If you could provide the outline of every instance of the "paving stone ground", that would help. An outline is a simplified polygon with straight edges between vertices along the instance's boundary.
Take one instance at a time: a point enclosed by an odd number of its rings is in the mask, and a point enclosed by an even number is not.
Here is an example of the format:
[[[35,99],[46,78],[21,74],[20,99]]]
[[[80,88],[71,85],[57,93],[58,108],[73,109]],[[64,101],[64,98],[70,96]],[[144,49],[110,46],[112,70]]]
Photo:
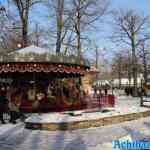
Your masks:
[[[8,124],[4,125],[0,125],[0,150],[111,150],[112,148],[111,142],[115,139],[121,138],[126,136],[130,136],[133,140],[136,139],[149,138],[150,140],[150,117],[146,118],[145,118],[129,122],[125,122],[120,124],[102,127],[76,130],[62,131],[55,131],[55,132],[35,130],[28,130],[24,128],[24,124],[23,123],[19,123],[15,125]]]

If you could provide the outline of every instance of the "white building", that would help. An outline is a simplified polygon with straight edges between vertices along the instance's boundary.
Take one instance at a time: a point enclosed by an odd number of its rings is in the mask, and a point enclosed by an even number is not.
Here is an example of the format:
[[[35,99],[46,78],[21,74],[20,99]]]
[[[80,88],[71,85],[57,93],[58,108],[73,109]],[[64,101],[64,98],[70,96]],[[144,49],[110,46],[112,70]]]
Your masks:
[[[131,87],[132,86],[134,85],[134,81],[132,77],[130,83],[128,78],[122,78],[120,81],[122,82],[120,83],[119,82],[119,80],[118,78],[111,80],[110,80],[99,80],[93,83],[95,84],[92,85],[97,86],[95,85],[99,86],[103,86],[108,85],[111,87],[119,87],[119,84],[120,84],[121,84],[122,87],[129,86],[129,83]],[[137,81],[138,86],[141,86],[141,78],[139,77],[138,76]]]

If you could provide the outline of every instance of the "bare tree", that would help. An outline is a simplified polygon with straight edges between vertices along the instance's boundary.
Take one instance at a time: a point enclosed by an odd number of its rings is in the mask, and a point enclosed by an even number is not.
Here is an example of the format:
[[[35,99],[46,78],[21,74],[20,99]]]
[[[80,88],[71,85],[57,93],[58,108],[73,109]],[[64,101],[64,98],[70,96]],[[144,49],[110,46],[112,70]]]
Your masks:
[[[88,26],[89,28],[94,22],[98,21],[100,17],[104,15],[107,9],[109,0],[48,0],[48,8],[50,8],[50,16],[52,21],[51,22],[51,26],[50,30],[52,34],[51,35],[55,40],[56,49],[56,53],[58,53],[62,52],[65,54],[69,53],[74,54],[74,53],[79,56],[81,55],[81,40],[86,39],[88,38],[83,37],[82,33],[88,30]]]
[[[94,47],[93,47],[95,54],[94,55],[95,61],[94,59],[95,63],[95,68],[98,70],[96,71],[100,70],[99,65],[100,52],[100,48],[96,45],[94,43]],[[99,76],[99,72],[96,72],[95,77],[96,82],[97,81]]]
[[[148,28],[149,17],[142,16],[138,15],[135,11],[131,10],[129,10],[125,12],[116,12],[114,17],[115,25],[117,28],[115,31],[114,38],[118,40],[116,41],[123,42],[127,44],[131,47],[132,55],[132,70],[134,82],[134,95],[137,95],[137,61],[136,50],[139,45],[141,42],[146,40],[150,38],[149,37],[148,32],[146,32]]]
[[[59,54],[64,51],[61,49],[63,44],[63,47],[65,44],[65,52],[63,53],[66,53],[68,48],[67,44],[68,40],[70,43],[70,35],[68,34],[70,25],[69,27],[70,22],[69,21],[69,17],[67,9],[67,0],[47,0],[46,6],[48,7],[49,11],[49,16],[51,19],[50,26],[49,24],[49,29],[51,36],[54,39],[55,51],[58,55]]]
[[[56,7],[57,11],[57,33],[56,48],[56,53],[60,53],[61,45],[62,41],[61,43],[62,35],[63,21],[64,7],[64,0],[57,0],[57,9]]]
[[[143,41],[140,46],[138,50],[138,54],[140,61],[141,59],[142,69],[144,80],[144,84],[146,85],[147,84],[148,76],[148,61],[150,57],[149,46],[147,43],[148,41],[147,42]]]
[[[130,53],[130,50],[127,50],[127,55],[124,59],[126,72],[127,72],[127,76],[129,83],[129,88],[131,85],[132,71],[132,61]]]
[[[22,47],[26,47],[28,44],[28,21],[30,8],[35,4],[41,2],[40,0],[12,0],[15,4],[18,10],[21,22],[22,28],[21,26],[22,32]]]
[[[71,7],[70,18],[72,19],[72,23],[73,29],[76,35],[77,39],[76,45],[77,49],[77,54],[79,58],[81,55],[81,40],[82,38],[81,33],[85,31],[89,26],[100,19],[100,17],[104,15],[105,14],[108,7],[108,1],[104,0],[71,0],[71,4],[69,4],[73,7]]]
[[[0,52],[1,56],[6,55],[11,51],[15,50],[17,47],[17,43],[20,43],[20,31],[16,30],[13,25],[14,25],[15,21],[16,22],[14,13],[12,11],[10,14],[9,5],[9,0],[8,2],[8,6],[6,6],[2,4],[1,3],[0,9],[1,7],[0,12]]]
[[[143,42],[141,50],[142,54],[143,63],[143,67],[144,81],[145,81],[144,84],[146,85],[147,84],[148,74],[147,61],[147,55],[148,53],[146,51],[144,43]]]
[[[39,26],[36,22],[35,26],[35,30],[31,33],[29,39],[30,37],[30,42],[33,43],[35,44],[33,45],[39,46],[40,44],[40,36],[43,34],[40,28],[39,27]]]
[[[113,78],[116,78],[117,77],[119,81],[119,88],[121,88],[121,81],[123,73],[123,67],[122,69],[123,62],[123,58],[122,53],[116,53],[112,63],[112,74]]]
[[[114,78],[118,78],[119,80],[119,87],[121,87],[121,79],[123,78],[127,78],[128,80],[128,84],[126,85],[130,87],[131,85],[131,79],[133,78],[132,75],[132,64],[130,50],[122,50],[116,53],[115,54],[113,58],[112,65],[112,74]],[[140,68],[141,68],[139,63],[137,61],[138,69],[139,67],[138,72],[140,72]]]

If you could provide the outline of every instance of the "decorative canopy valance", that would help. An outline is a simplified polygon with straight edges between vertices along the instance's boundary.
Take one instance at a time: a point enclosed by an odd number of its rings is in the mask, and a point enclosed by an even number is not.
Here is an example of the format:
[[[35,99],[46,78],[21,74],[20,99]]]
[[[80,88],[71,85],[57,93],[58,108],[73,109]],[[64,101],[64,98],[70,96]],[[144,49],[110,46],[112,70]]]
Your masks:
[[[81,75],[85,74],[86,71],[88,71],[88,68],[83,66],[74,65],[62,64],[58,63],[60,64],[53,63],[33,62],[9,62],[7,63],[0,63],[0,73],[5,72],[3,73],[14,72],[22,72],[20,73],[27,72],[47,72],[45,73],[53,72],[63,73],[70,74],[68,73],[75,74],[81,74]]]
[[[1,58],[0,63],[0,73],[5,73],[12,72],[10,73],[17,72],[23,73],[26,72],[42,72],[49,73],[53,72],[54,73],[73,74],[84,75],[90,67],[89,62],[81,57],[80,58],[73,55],[68,56],[61,54],[53,55],[47,52],[46,49],[45,49],[31,45],[31,46],[21,49],[16,52],[9,53],[8,55]]]

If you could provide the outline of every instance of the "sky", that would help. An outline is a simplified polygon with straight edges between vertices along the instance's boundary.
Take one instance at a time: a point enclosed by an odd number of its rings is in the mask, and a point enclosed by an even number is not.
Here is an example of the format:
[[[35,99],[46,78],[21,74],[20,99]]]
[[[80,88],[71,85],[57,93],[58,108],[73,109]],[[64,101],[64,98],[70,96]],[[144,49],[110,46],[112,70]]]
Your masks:
[[[149,10],[150,2],[149,0],[112,0],[111,3],[113,8],[117,8],[130,9],[130,8],[133,9],[137,10],[138,12],[142,13],[144,12],[145,14],[149,14],[150,8]]]
[[[105,48],[108,52],[104,55],[108,55],[108,57],[110,57],[114,54],[110,52],[115,50],[115,51],[123,47],[117,44],[112,42],[108,37],[112,35],[113,29],[112,25],[106,21],[111,20],[112,20],[111,16],[106,16],[106,17],[102,19],[107,20],[103,23],[100,22],[96,24],[96,31],[92,30],[87,33],[97,46],[102,49]],[[137,13],[146,15],[150,15],[150,0],[110,0],[110,4],[109,9],[112,10],[122,10],[134,9]],[[32,21],[33,22],[35,22],[32,25],[36,22],[40,23],[40,25],[45,27],[49,25],[50,17],[49,20],[47,18],[47,22],[41,20],[40,18],[42,18],[43,14],[46,15],[49,10],[45,10],[45,8],[41,6],[40,7],[36,7],[36,8],[31,15]],[[0,0],[2,3],[6,2],[6,0]],[[43,8],[44,11],[41,11]]]
[[[112,10],[127,10],[131,9],[135,10],[138,14],[147,15],[145,16],[150,15],[150,0],[111,0],[110,6],[109,9]],[[108,35],[112,32],[113,28],[110,24],[106,22],[105,24],[106,25],[101,27],[101,24],[100,27],[101,29],[102,27],[104,31],[104,35]],[[110,15],[108,18],[107,16],[107,20],[111,20],[111,19]],[[102,45],[106,42],[102,41],[102,43],[99,41],[99,43],[103,44]],[[99,40],[103,39],[99,37]],[[100,34],[99,34],[100,36],[102,35]],[[98,36],[98,33],[97,34]],[[107,45],[108,47],[108,44]]]
[[[106,48],[107,52],[106,50],[105,56],[106,54],[108,58],[112,56],[114,51],[118,51],[116,50],[124,48],[127,46],[122,44],[120,45],[118,45],[118,44],[111,41],[108,37],[112,35],[113,33],[113,28],[111,24],[106,21],[106,23],[104,24],[98,24],[99,28],[98,32],[93,32],[93,37],[96,42],[96,43],[101,49]],[[150,0],[111,0],[109,8],[111,10],[127,10],[132,9],[136,11],[139,14],[146,15],[144,16],[150,15]],[[110,16],[105,18],[107,18],[107,20],[111,20],[113,19]],[[92,36],[92,33],[91,34]]]

